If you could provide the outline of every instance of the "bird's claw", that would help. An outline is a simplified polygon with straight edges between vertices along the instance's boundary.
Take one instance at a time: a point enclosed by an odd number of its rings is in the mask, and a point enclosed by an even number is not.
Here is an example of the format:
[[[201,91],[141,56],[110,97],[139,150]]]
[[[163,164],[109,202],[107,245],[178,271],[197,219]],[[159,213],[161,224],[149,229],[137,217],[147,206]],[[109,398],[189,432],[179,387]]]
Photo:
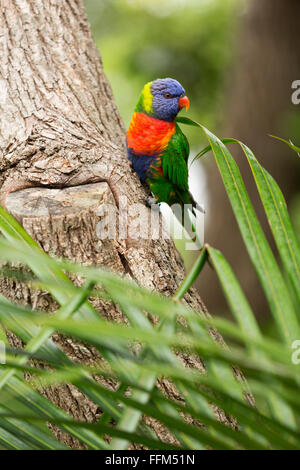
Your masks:
[[[159,204],[157,204],[156,198],[151,196],[150,196],[146,198],[146,205],[152,209],[155,209],[159,211]]]

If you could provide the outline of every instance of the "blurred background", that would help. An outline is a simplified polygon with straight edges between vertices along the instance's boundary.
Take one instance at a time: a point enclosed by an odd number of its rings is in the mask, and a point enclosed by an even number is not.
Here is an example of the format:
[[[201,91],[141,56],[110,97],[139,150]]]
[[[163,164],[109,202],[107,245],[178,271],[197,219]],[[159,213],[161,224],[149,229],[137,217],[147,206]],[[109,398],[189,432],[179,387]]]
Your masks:
[[[253,150],[259,160],[278,182],[286,198],[298,236],[300,236],[300,158],[284,144],[271,138],[268,134],[273,134],[293,141],[296,145],[300,146],[300,106],[292,103],[292,83],[300,78],[300,0],[85,0],[86,7],[94,38],[101,53],[106,74],[111,83],[117,104],[127,127],[141,89],[147,81],[168,76],[175,78],[183,84],[191,101],[189,116],[203,124],[220,137],[233,137],[243,141]],[[272,331],[272,325],[268,320],[268,308],[243,244],[217,169],[213,156],[209,154],[193,164],[190,171],[192,191],[197,200],[205,205],[205,241],[222,251],[233,267],[260,322]],[[197,286],[204,301],[212,313],[226,315],[227,306],[213,271],[208,265],[201,276]],[[250,171],[244,158],[238,148],[231,147],[231,151],[236,157],[254,205],[270,241],[271,237]],[[207,144],[199,130],[184,126],[184,131],[191,143],[191,157]],[[182,252],[187,266],[192,262],[191,252]]]

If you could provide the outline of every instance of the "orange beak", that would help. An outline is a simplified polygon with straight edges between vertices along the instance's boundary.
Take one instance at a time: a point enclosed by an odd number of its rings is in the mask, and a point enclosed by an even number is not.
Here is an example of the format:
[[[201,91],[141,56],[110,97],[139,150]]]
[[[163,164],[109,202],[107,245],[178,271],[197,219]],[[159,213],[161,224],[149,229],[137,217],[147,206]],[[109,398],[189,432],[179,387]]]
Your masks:
[[[188,97],[186,96],[179,98],[179,108],[181,109],[185,107],[186,109],[187,112],[190,106],[190,102]]]

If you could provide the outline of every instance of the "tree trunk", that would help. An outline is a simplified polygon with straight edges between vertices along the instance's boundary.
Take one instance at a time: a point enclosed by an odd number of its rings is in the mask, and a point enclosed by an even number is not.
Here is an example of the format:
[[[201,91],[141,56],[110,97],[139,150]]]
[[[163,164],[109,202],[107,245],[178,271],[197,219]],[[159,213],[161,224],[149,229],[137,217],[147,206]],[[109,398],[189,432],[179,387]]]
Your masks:
[[[129,276],[142,285],[171,296],[184,277],[184,265],[171,239],[137,240],[131,238],[99,241],[96,227],[101,218],[97,208],[109,202],[118,210],[121,196],[126,196],[128,201],[145,204],[146,194],[137,177],[128,164],[125,148],[125,131],[108,83],[103,73],[101,60],[92,39],[81,0],[1,0],[1,94],[0,98],[1,128],[0,132],[2,201],[46,252],[84,263],[104,266]],[[70,385],[45,392],[49,398],[77,419],[95,420],[99,414],[97,407]],[[9,298],[52,312],[57,306],[51,297],[10,280],[0,282],[0,290]],[[73,358],[88,362],[94,361],[96,354],[94,350],[79,346],[66,338],[55,336],[55,340]],[[93,302],[101,316],[123,322],[123,315],[116,306],[98,299]],[[206,315],[206,309],[197,292],[192,289],[184,298],[188,305]],[[182,356],[183,362],[203,370],[202,361]],[[56,430],[55,434],[70,446],[77,447],[78,443]],[[135,214],[130,214],[127,223],[128,232],[134,233]],[[170,382],[165,381],[164,388],[169,397],[177,392]],[[157,423],[152,423],[156,433],[164,438],[161,428]],[[232,421],[219,411],[219,418],[230,425]],[[108,387],[115,385],[105,381]]]
[[[241,140],[252,149],[261,163],[272,175],[281,187],[288,203],[299,190],[299,176],[300,170],[299,159],[287,146],[271,138],[268,134],[294,139],[300,136],[287,133],[287,124],[289,116],[296,115],[298,109],[292,102],[292,82],[300,77],[300,39],[299,30],[300,2],[296,0],[252,0],[247,3],[248,10],[240,26],[238,54],[235,67],[229,71],[227,105],[224,111],[223,137],[231,137]],[[245,247],[239,234],[238,228],[218,171],[215,165],[211,165],[209,169],[208,184],[211,189],[210,212],[206,235],[207,242],[215,246],[225,254],[242,284],[245,291],[258,316],[265,316],[269,310],[253,268],[246,254]],[[248,163],[237,146],[231,146],[232,153],[236,156],[251,198],[271,243],[272,239],[264,213]],[[200,289],[210,310],[215,312],[225,307],[224,298],[220,290],[216,292],[214,280],[215,276],[211,269],[206,268],[200,280]]]

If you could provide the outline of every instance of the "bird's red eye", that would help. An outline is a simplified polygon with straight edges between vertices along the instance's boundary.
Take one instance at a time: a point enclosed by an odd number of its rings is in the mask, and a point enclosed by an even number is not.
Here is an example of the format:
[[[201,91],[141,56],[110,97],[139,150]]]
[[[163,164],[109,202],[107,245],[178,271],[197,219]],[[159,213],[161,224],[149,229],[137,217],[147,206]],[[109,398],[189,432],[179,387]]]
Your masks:
[[[184,91],[180,96],[180,98],[183,98],[185,95]]]
[[[168,99],[172,97],[173,96],[169,93],[165,93],[164,96],[164,97]]]

